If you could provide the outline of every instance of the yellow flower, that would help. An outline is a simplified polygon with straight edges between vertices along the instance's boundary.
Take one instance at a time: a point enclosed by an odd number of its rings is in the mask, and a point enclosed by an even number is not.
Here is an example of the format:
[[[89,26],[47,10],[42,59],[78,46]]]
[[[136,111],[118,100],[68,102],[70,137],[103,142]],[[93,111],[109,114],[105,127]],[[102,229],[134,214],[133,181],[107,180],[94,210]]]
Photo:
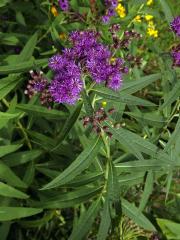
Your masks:
[[[113,63],[111,64],[115,63],[116,59],[117,58],[111,57],[110,59],[110,63]]]
[[[152,15],[147,15],[149,14],[145,15],[145,19],[146,21],[150,21],[154,18],[153,17]]]
[[[149,27],[154,28],[155,28],[155,25],[153,21],[149,21],[148,24]]]
[[[154,29],[155,28],[148,27],[147,30],[147,34],[152,37],[157,38],[158,36],[158,30]]]
[[[141,17],[142,16],[138,15],[134,18],[134,21],[139,23],[142,22]]]
[[[147,6],[149,6],[153,4],[153,0],[147,0],[147,4],[146,2]]]
[[[52,6],[51,8],[51,12],[54,16],[54,17],[58,16],[58,12],[55,6]]]
[[[116,11],[118,15],[122,18],[124,18],[126,15],[126,11],[124,7],[121,3],[119,3],[116,8]]]
[[[66,40],[67,36],[65,33],[61,33],[60,32],[59,37],[61,40]]]
[[[106,101],[103,101],[102,104],[103,107],[106,107],[107,103]]]

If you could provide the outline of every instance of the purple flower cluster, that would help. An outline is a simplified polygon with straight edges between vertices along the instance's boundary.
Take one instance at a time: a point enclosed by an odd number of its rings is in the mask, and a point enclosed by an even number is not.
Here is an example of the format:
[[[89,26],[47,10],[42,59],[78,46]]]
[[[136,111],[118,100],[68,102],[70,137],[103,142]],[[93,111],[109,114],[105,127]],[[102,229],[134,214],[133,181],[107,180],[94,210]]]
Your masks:
[[[124,63],[122,59],[118,58],[112,58],[110,50],[104,45],[98,41],[98,34],[93,31],[75,31],[70,34],[69,38],[73,46],[69,48],[64,49],[61,55],[56,55],[49,59],[49,67],[55,72],[55,76],[50,85],[49,90],[55,102],[62,103],[74,104],[78,99],[80,97],[80,93],[83,88],[83,82],[81,81],[81,77],[83,74],[90,75],[91,77],[96,83],[100,83],[104,82],[106,86],[114,90],[118,90],[121,86],[122,80],[122,75],[124,67]]]
[[[56,72],[55,76],[49,87],[49,90],[55,102],[59,103],[63,103],[74,104],[78,99],[83,86],[83,84],[81,80],[81,73],[80,69],[75,63],[75,62],[67,57],[66,54],[56,55],[51,58],[49,62],[49,67]]]
[[[111,17],[115,15],[115,8],[116,8],[118,4],[118,0],[105,0],[105,5],[107,9],[105,14],[102,18],[102,20],[104,23],[108,23],[109,22]]]
[[[69,9],[69,1],[67,0],[60,0],[58,1],[59,3],[60,8],[64,11],[68,11]]]
[[[171,23],[171,25],[170,23],[171,28],[177,36],[180,36],[180,16],[178,16],[175,18],[174,19]]]
[[[180,44],[175,47],[174,46],[171,52],[171,55],[173,59],[173,66],[180,67]],[[170,25],[172,30],[179,38],[180,36],[180,16],[177,16],[171,23]]]

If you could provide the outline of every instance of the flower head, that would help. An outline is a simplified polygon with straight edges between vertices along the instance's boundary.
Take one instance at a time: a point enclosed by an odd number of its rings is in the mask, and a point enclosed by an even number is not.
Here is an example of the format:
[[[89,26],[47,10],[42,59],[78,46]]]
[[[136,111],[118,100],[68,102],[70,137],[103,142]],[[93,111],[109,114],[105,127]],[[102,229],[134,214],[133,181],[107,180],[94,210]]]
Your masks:
[[[142,23],[141,17],[142,16],[138,15],[134,18],[134,22],[140,23],[141,21]]]
[[[119,18],[124,18],[126,15],[126,11],[124,6],[120,3],[119,3],[116,8],[116,10],[117,14],[121,17]]]
[[[64,11],[68,11],[69,9],[69,1],[67,0],[60,0],[58,1],[59,3],[60,8]]]
[[[54,17],[58,16],[58,12],[55,6],[52,6],[51,8],[51,12],[54,16]]]
[[[145,16],[145,20],[147,21],[151,21],[153,18],[153,16],[148,14],[146,15]]]
[[[147,0],[147,1],[146,5],[149,6],[153,4],[155,2],[152,0]]]
[[[178,37],[179,35],[180,37],[180,16],[178,16],[175,18],[174,19],[171,23],[170,25],[173,32],[174,31]]]
[[[93,31],[75,31],[70,34],[69,39],[72,43],[73,46],[70,48],[65,48],[60,56],[60,54],[55,55],[49,59],[49,67],[54,71],[55,75],[52,81],[49,86],[49,91],[53,98],[55,102],[73,104],[79,99],[81,90],[83,89],[83,83],[81,80],[81,76],[84,74],[89,75],[95,83],[100,83],[104,82],[106,86],[114,90],[118,90],[121,86],[122,78],[122,74],[125,73],[123,65],[125,63],[119,58],[112,58],[112,54],[108,47],[98,41],[99,34]]]

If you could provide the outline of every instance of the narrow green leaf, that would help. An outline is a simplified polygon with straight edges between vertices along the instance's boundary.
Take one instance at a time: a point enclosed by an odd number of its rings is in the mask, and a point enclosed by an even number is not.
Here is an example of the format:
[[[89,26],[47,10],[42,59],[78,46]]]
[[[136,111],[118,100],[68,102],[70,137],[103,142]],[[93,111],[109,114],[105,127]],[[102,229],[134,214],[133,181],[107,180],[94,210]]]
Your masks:
[[[169,140],[164,149],[164,152],[169,151],[167,150],[171,150],[169,149],[174,146],[176,142],[176,140],[177,140],[180,133],[180,116],[179,114],[179,118],[174,131],[171,136]]]
[[[5,163],[0,162],[0,178],[7,182],[8,184],[16,187],[20,187],[25,188],[27,187],[25,183],[12,171],[9,167],[4,164]]]
[[[122,204],[122,209],[125,215],[126,215],[130,218],[137,224],[141,227],[149,231],[154,231],[156,230],[152,223],[140,212],[139,212],[138,208],[137,208],[132,204],[127,201],[128,200],[123,199],[121,200]]]
[[[101,201],[100,198],[93,202],[87,211],[80,220],[77,224],[73,230],[72,234],[70,235],[69,240],[73,240],[77,239],[79,240],[84,239],[84,238],[89,231],[97,215],[98,211],[99,210]]]
[[[18,61],[21,62],[27,61],[30,60],[31,56],[32,57],[35,47],[37,43],[37,39],[38,35],[36,32],[35,34],[31,36],[21,52],[20,55],[17,56]]]
[[[40,150],[29,150],[31,151],[26,151],[9,154],[8,156],[3,157],[3,162],[10,167],[12,167],[27,163],[28,162],[34,160],[40,156],[43,152]]]
[[[57,110],[51,109],[50,110],[45,107],[36,105],[28,104],[18,104],[17,107],[17,109],[21,110],[31,115],[32,113],[32,115],[44,117],[48,119],[60,120],[61,118],[66,116],[67,115],[63,112]]]
[[[93,108],[91,104],[90,99],[86,92],[84,91],[86,90],[82,91],[82,94],[81,94],[83,98],[84,107],[88,116],[93,116]]]
[[[5,74],[18,73],[22,72],[26,72],[32,69],[37,67],[41,67],[46,66],[48,61],[46,60],[48,59],[40,59],[38,60],[32,60],[26,61],[22,63],[18,63],[13,65],[0,66],[0,75]]]
[[[180,81],[178,81],[173,87],[173,88],[167,95],[165,101],[160,107],[159,109],[162,110],[166,107],[170,105],[175,101],[177,100],[180,94],[179,95],[180,91]]]
[[[141,211],[143,211],[147,203],[151,193],[152,193],[153,189],[153,187],[154,179],[152,171],[149,171],[147,175],[146,181],[145,184],[143,193],[141,199],[139,207],[140,212]]]
[[[34,208],[17,207],[0,207],[0,221],[10,221],[16,219],[18,219],[31,216],[34,215],[35,215],[43,211],[42,209]]]
[[[121,93],[117,93],[109,89],[105,88],[101,88],[100,90],[98,89],[93,89],[94,92],[98,95],[104,98],[109,100],[118,102],[125,103],[129,105],[133,105],[150,106],[155,106],[155,104],[146,100],[130,95]]]
[[[73,111],[67,119],[61,131],[60,132],[60,133],[57,138],[57,141],[58,143],[56,147],[51,150],[54,151],[59,148],[59,145],[60,147],[62,141],[65,139],[69,132],[71,130],[78,118],[82,107],[82,103],[81,103],[79,104],[78,104],[74,111]]]
[[[126,112],[124,113],[138,120],[140,120],[144,122],[144,123],[149,125],[152,126],[158,127],[160,128],[164,126],[162,125],[164,125],[166,121],[164,117],[159,115],[158,116],[158,112],[150,112],[146,113],[138,112]]]
[[[101,217],[101,220],[99,228],[97,235],[97,240],[106,240],[107,236],[108,236],[108,232],[111,222],[110,211],[109,206],[109,202],[107,198],[106,197],[105,201]]]
[[[17,150],[23,145],[19,144],[16,144],[18,145],[10,145],[0,146],[0,158],[6,155],[16,151]]]
[[[142,89],[152,83],[161,78],[161,73],[155,73],[157,74],[148,75],[140,78],[140,80],[128,82],[127,84],[126,81],[123,85],[123,87],[121,89],[121,93],[126,94],[131,94],[136,92]]]
[[[122,129],[114,129],[108,122],[106,123],[109,128],[111,133],[113,134],[113,138],[114,138],[119,141],[121,145],[131,153],[135,155],[138,159],[142,160],[144,159],[141,153],[130,137],[128,135],[124,129],[120,128]]]
[[[165,15],[166,21],[167,19],[168,24],[170,24],[173,19],[173,15],[169,6],[166,0],[159,0],[162,7],[162,9]]]
[[[121,163],[115,165],[117,169],[117,171],[128,172],[136,171],[137,172],[142,172],[150,170],[158,171],[164,169],[169,169],[170,167],[170,163],[166,161],[154,159],[155,160],[151,159],[152,160],[146,160],[132,161]]]
[[[29,197],[28,195],[10,186],[4,183],[0,182],[0,195],[2,196],[9,197],[13,198],[26,199]]]
[[[4,98],[7,94],[15,88],[18,84],[19,83],[23,80],[22,79],[19,74],[16,74],[16,76],[13,76],[11,75],[5,78],[1,79],[0,84],[0,100]]]
[[[49,183],[42,188],[42,190],[44,190],[57,187],[67,183],[74,178],[90,165],[91,163],[94,159],[98,152],[99,152],[102,141],[101,140],[99,136],[98,138],[94,139],[93,140],[85,150],[77,157],[75,161],[73,161],[71,165],[67,168],[57,177]]]
[[[96,187],[92,188],[88,187],[89,188],[84,187],[79,190],[77,190],[61,194],[57,193],[56,196],[50,197],[49,196],[48,200],[44,199],[43,198],[41,202],[34,202],[32,206],[45,208],[49,209],[53,209],[58,208],[58,209],[62,208],[66,208],[73,207],[78,204],[89,201],[92,198],[97,197],[102,190],[102,187]]]

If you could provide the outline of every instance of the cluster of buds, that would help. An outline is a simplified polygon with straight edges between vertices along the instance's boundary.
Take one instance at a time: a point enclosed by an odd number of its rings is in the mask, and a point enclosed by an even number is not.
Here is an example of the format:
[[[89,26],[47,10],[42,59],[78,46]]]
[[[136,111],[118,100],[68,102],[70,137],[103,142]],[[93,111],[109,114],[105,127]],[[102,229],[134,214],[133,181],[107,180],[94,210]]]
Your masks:
[[[113,108],[109,109],[106,114],[105,108],[104,110],[103,106],[96,111],[92,117],[86,116],[83,119],[83,126],[86,127],[89,125],[91,125],[94,131],[98,134],[101,132],[101,128],[109,137],[112,137],[112,133],[109,132],[109,130],[108,126],[103,126],[105,121],[108,120],[108,115],[114,113],[115,109]]]
[[[173,67],[180,67],[180,44],[178,45],[173,47],[171,53],[171,54],[173,61]]]
[[[134,67],[136,64],[139,68],[140,64],[141,66],[142,58],[138,56],[134,56],[130,54],[129,53],[126,57],[127,61],[130,63],[131,67]]]
[[[34,72],[32,69],[30,72],[31,79],[28,82],[26,89],[24,92],[30,98],[36,94],[38,93],[42,94],[40,96],[40,100],[42,105],[45,105],[49,107],[53,100],[51,95],[48,89],[48,83],[47,79],[43,76],[43,72],[42,71],[38,72]]]
[[[139,33],[133,30],[129,30],[131,31],[125,31],[124,34],[123,39],[120,39],[118,35],[117,35],[115,31],[111,32],[112,34],[113,43],[113,47],[116,49],[120,48],[127,49],[129,48],[129,46],[134,39],[138,40],[138,39],[142,38],[142,35]]]

